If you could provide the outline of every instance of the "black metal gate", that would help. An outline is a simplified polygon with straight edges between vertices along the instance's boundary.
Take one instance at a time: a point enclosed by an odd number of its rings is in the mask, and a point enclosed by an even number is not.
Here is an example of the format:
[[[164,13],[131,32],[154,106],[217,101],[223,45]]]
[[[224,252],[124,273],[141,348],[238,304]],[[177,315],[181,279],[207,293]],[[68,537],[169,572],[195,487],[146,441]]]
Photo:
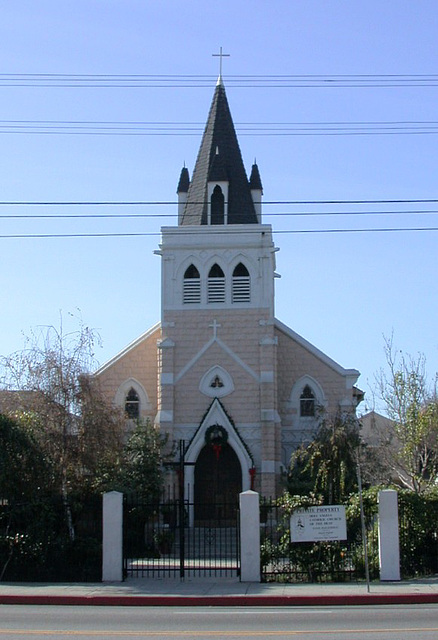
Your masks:
[[[139,496],[124,496],[124,577],[171,577],[216,576],[231,577],[240,575],[239,512],[236,504],[214,504],[204,505],[187,501],[174,500],[157,503],[144,502]]]

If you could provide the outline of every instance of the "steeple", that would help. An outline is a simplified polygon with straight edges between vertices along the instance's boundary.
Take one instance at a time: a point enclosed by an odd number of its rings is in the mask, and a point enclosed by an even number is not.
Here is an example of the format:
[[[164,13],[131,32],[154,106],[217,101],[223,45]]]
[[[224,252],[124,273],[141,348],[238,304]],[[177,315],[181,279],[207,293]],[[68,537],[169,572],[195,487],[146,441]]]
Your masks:
[[[251,193],[254,204],[257,217],[260,224],[261,222],[261,217],[262,199],[263,189],[259,171],[258,166],[254,160],[249,182]]]
[[[187,193],[189,188],[190,182],[189,174],[188,169],[184,166],[181,172],[179,181],[177,189],[178,201],[178,224],[181,224],[182,217],[187,199]]]
[[[251,193],[251,189],[244,166],[223,83],[220,76],[216,87],[191,182],[188,189],[187,198],[180,220],[180,225],[206,225],[211,223],[210,208],[210,199],[213,191],[221,190],[225,201],[225,212],[223,218],[225,224],[255,224],[259,222]]]
[[[183,193],[187,193],[190,183],[190,181],[188,169],[184,166],[182,170],[181,171],[180,177],[177,189],[177,194]]]

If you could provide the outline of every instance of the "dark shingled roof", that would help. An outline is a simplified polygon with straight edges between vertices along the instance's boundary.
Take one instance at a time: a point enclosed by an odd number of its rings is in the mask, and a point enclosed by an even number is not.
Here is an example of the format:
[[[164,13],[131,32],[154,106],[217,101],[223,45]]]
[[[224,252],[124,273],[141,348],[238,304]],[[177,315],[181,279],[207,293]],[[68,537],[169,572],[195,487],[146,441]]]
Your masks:
[[[252,169],[249,182],[250,184],[250,189],[259,190],[263,192],[263,189],[259,171],[258,167],[256,163],[252,164]]]
[[[177,193],[181,193],[186,192],[188,191],[190,183],[188,170],[185,166],[181,171],[180,177],[177,190]]]
[[[229,176],[225,160],[225,155],[220,153],[219,148],[217,148],[212,160],[208,174],[208,181],[213,181],[217,182],[224,181],[229,181]]]
[[[192,225],[207,224],[207,182],[212,181],[221,181],[225,180],[229,182],[228,195],[228,224],[239,224],[258,223],[249,185],[231,115],[224,87],[220,81],[216,88],[192,178],[188,191],[188,195],[180,225]]]

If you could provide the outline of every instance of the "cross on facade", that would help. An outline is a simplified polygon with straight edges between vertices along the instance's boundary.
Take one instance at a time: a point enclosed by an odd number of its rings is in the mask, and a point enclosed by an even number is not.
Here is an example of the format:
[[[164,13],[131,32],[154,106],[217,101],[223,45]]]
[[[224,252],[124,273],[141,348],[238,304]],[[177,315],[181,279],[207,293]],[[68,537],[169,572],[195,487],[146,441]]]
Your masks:
[[[211,325],[208,326],[213,328],[213,336],[215,340],[217,337],[217,330],[221,325],[217,322],[216,318]]]
[[[219,78],[222,78],[222,65],[223,57],[230,57],[230,54],[224,54],[222,48],[221,46],[219,54],[212,54],[212,57],[219,57],[220,59],[220,65]]]

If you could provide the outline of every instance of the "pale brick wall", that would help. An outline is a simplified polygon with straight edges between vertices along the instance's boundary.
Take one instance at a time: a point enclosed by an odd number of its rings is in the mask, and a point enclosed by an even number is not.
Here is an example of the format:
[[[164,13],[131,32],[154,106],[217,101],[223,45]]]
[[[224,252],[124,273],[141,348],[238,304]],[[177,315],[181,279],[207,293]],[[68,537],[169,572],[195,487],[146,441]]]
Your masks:
[[[142,416],[154,420],[157,410],[158,369],[157,358],[157,342],[161,336],[161,329],[159,325],[155,330],[146,333],[144,338],[135,343],[132,348],[127,349],[97,371],[96,375],[106,396],[114,401],[118,389],[127,379],[134,378],[145,388],[151,407],[142,410]]]
[[[281,455],[284,466],[288,466],[291,452],[299,445],[310,440],[314,434],[318,421],[310,418],[300,418],[299,409],[290,402],[292,391],[296,382],[306,374],[315,380],[323,390],[325,401],[324,411],[329,415],[335,415],[342,404],[344,410],[349,403],[350,410],[355,411],[355,405],[349,377],[351,370],[344,370],[335,363],[330,364],[330,360],[325,357],[321,358],[277,327],[276,334],[278,338],[278,368],[277,372],[278,380],[278,410],[280,415],[282,428],[282,450]]]
[[[213,400],[199,391],[200,382],[205,373],[215,365],[219,365],[225,369],[233,379],[235,388],[234,392],[224,398],[223,403],[236,423],[259,423],[261,404],[259,379],[261,370],[272,369],[272,361],[267,364],[260,362],[260,349],[259,342],[266,336],[267,328],[258,322],[266,319],[266,311],[257,309],[221,309],[197,310],[166,312],[166,336],[174,342],[175,407],[174,424],[187,424],[199,421]],[[213,337],[213,330],[211,326],[214,320],[218,322],[217,333],[218,341],[212,343],[201,356],[200,353]],[[178,379],[181,373],[193,359],[193,365]],[[221,343],[227,345],[225,351]],[[267,330],[272,332],[272,326]]]

